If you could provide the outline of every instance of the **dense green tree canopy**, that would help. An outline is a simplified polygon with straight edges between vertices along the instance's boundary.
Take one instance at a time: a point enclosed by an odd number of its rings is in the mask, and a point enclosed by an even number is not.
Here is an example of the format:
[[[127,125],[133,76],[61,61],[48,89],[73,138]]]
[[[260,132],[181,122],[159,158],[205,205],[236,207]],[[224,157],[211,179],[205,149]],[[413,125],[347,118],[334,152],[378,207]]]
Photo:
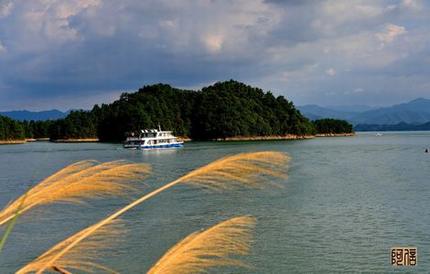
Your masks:
[[[275,97],[269,92],[265,93],[260,89],[256,88],[231,80],[230,81],[217,83],[212,86],[202,89],[202,91],[197,93],[194,112],[192,132],[192,137],[196,139],[207,139],[222,138],[236,136],[260,136],[294,134],[313,134],[313,129],[312,124],[296,110],[292,103],[288,101],[282,96]]]
[[[191,121],[196,93],[190,91],[175,89],[168,85],[160,84],[146,86],[135,93],[123,93],[119,99],[111,104],[100,106],[96,105],[91,112],[95,117],[97,124],[97,134],[101,141],[119,141],[124,140],[127,133],[147,128],[157,128],[159,124],[163,129],[169,130],[173,130],[175,134],[182,136],[190,136]]]
[[[270,92],[266,93],[259,89],[231,80],[224,82],[220,82],[199,91],[182,90],[174,88],[168,85],[158,84],[144,87],[135,93],[125,93],[116,101],[109,105],[95,106],[91,112],[97,125],[97,136],[103,141],[120,141],[124,139],[127,132],[136,131],[147,128],[156,128],[159,124],[164,129],[173,130],[176,135],[190,137],[197,140],[205,140],[238,136],[256,136],[294,134],[314,134],[314,126],[296,110],[293,104],[281,96],[275,97]]]
[[[3,132],[7,129],[1,139],[8,138],[17,138],[8,136],[24,136],[28,138],[39,138],[48,136],[52,139],[85,138],[93,138],[98,137],[101,141],[116,142],[123,141],[128,133],[150,128],[157,128],[159,124],[164,130],[172,130],[175,135],[191,137],[196,140],[208,140],[239,136],[263,136],[292,134],[303,135],[309,135],[317,133],[343,133],[352,131],[352,126],[345,121],[328,119],[311,122],[307,119],[294,107],[293,103],[281,96],[276,97],[271,93],[230,79],[230,81],[219,82],[200,91],[182,90],[163,84],[145,86],[134,93],[123,93],[119,99],[110,104],[96,105],[89,111],[72,111],[66,118],[53,121],[25,121],[21,123],[9,119],[1,124]]]
[[[335,119],[322,119],[318,120],[312,121],[316,129],[317,133],[324,134],[333,134],[348,133],[352,133],[353,131],[353,126],[349,123],[347,121]]]
[[[55,122],[50,120],[42,121],[35,121],[31,120],[33,121],[23,121],[22,124],[24,128],[25,132],[25,137],[28,138],[46,138],[50,136],[49,130],[50,126]]]
[[[17,140],[24,139],[25,137],[25,133],[23,125],[20,122],[16,121],[4,116],[0,116],[0,140]]]
[[[93,138],[97,136],[96,127],[96,116],[92,112],[80,110],[78,111],[71,111],[66,118],[57,120],[49,125],[49,137],[52,139],[66,139]]]

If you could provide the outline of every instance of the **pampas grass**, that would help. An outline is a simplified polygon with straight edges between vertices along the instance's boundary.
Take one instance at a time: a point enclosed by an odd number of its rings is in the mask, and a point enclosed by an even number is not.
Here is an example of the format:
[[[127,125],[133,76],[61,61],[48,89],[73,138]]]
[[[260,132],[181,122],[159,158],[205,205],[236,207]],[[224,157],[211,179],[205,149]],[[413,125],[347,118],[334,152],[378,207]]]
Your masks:
[[[68,250],[67,254],[55,260],[55,264],[50,264],[47,270],[52,271],[56,271],[60,273],[71,273],[71,270],[78,270],[87,273],[92,273],[98,270],[109,273],[118,273],[115,271],[102,265],[95,263],[102,253],[103,250],[114,247],[120,237],[124,235],[126,231],[123,223],[119,220],[114,220],[108,224],[92,232],[90,237],[87,238],[78,245]],[[37,258],[36,260],[17,271],[16,274],[33,273],[38,271],[48,263],[57,254],[71,243],[88,231],[93,229],[93,225],[59,243]]]
[[[138,205],[164,191],[178,184],[189,184],[205,188],[219,190],[236,188],[241,187],[260,187],[268,182],[268,177],[281,177],[286,178],[286,168],[289,158],[286,154],[278,152],[257,152],[253,153],[243,153],[231,156],[225,157],[195,170],[145,195],[126,206],[94,225],[78,233],[64,241],[64,245],[61,245],[61,249],[55,247],[31,263],[35,267],[31,268],[38,273],[40,273],[55,266],[62,267],[60,263],[62,258],[67,257],[68,253],[82,242],[104,226],[109,224],[121,215]],[[44,256],[49,253],[49,257]]]
[[[77,203],[83,203],[85,199],[122,195],[133,189],[129,183],[133,180],[140,180],[150,173],[150,168],[148,165],[139,163],[132,163],[125,161],[117,161],[101,163],[91,160],[79,162],[68,166],[47,178],[29,190],[23,195],[12,202],[0,212],[0,226],[11,220],[15,216],[23,213],[37,206],[56,202]]]
[[[205,230],[192,233],[167,251],[163,257],[148,271],[148,274],[203,273],[209,268],[213,267],[228,266],[238,266],[242,267],[247,266],[239,260],[231,257],[237,255],[248,255],[250,248],[250,244],[252,240],[252,232],[255,226],[255,218],[248,216],[242,216],[229,219],[211,227]],[[123,235],[125,230],[122,223],[116,220],[94,231],[91,236],[84,240],[79,245],[72,248],[63,256],[55,261],[55,264],[51,264],[45,269],[62,273],[72,273],[71,270],[78,270],[87,273],[93,273],[98,270],[109,273],[117,273],[116,271],[105,266],[95,263],[104,249],[111,247],[117,242],[114,240]],[[16,272],[16,274],[41,273],[41,269],[55,257],[55,255],[88,231],[93,229],[93,225],[59,243],[43,254],[36,260],[30,263]]]
[[[247,216],[242,216],[229,219],[201,232],[195,232],[185,238],[167,251],[165,255],[148,271],[148,274],[165,274],[200,273],[206,273],[208,268],[223,266],[246,266],[240,260],[230,257],[233,255],[244,255],[248,254],[252,237],[251,233],[255,225],[255,218]]]
[[[264,179],[276,177],[287,178],[287,173],[286,166],[289,162],[289,158],[285,153],[262,151],[264,152],[244,153],[222,158],[191,172],[177,180],[177,183],[183,183],[206,188],[213,190],[228,190],[240,187],[261,188],[270,181]]]

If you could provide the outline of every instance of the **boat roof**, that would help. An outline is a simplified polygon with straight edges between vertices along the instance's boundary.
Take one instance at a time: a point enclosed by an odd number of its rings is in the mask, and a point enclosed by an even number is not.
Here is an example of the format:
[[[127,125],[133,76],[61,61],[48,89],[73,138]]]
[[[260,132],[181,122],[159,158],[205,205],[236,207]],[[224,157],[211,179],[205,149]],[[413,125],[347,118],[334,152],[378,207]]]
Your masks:
[[[142,133],[157,133],[159,132],[170,133],[173,131],[166,131],[155,129],[144,129],[146,130],[141,130]]]

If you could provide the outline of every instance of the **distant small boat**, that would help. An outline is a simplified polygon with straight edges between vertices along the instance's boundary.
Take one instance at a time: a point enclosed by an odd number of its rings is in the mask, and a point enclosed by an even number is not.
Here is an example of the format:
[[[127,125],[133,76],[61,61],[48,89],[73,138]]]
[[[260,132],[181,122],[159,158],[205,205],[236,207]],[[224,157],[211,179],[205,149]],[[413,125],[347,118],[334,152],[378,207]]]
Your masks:
[[[173,136],[172,131],[162,131],[160,127],[159,129],[150,129],[142,130],[138,137],[132,136],[127,137],[124,143],[124,148],[137,149],[150,149],[171,148],[183,147],[183,142],[177,140],[177,137]]]
[[[376,133],[375,137],[376,136],[379,136],[377,137],[382,136],[384,135],[381,133]]]

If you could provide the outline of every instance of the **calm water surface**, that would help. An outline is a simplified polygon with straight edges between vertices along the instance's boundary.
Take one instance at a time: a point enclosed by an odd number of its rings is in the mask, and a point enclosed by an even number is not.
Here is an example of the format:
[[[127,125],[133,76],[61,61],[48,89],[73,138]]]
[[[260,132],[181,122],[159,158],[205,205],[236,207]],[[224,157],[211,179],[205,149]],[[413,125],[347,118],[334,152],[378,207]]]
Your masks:
[[[150,163],[153,167],[153,174],[140,186],[142,194],[174,179],[197,167],[223,156],[240,152],[270,150],[288,152],[292,158],[288,180],[282,181],[284,189],[245,190],[222,193],[210,193],[187,186],[175,187],[127,213],[123,218],[128,230],[120,243],[103,254],[103,263],[122,273],[143,273],[171,246],[190,233],[233,216],[248,214],[256,216],[258,220],[252,254],[244,259],[254,268],[250,269],[225,268],[213,270],[212,273],[322,273],[366,271],[370,273],[405,272],[389,266],[389,249],[394,246],[418,246],[418,266],[410,270],[422,273],[430,270],[430,154],[425,154],[424,149],[430,146],[430,132],[387,133],[377,138],[374,133],[361,133],[354,137],[325,138],[297,141],[219,143],[187,143],[183,149],[155,151],[132,151],[115,144],[69,144],[35,143],[12,146],[0,146],[0,205],[2,206],[48,175],[73,162],[86,159],[105,161],[121,159]],[[12,273],[62,239],[106,216],[129,201],[122,199],[91,201],[87,206],[51,205],[36,209],[21,217],[0,258],[0,273]]]

